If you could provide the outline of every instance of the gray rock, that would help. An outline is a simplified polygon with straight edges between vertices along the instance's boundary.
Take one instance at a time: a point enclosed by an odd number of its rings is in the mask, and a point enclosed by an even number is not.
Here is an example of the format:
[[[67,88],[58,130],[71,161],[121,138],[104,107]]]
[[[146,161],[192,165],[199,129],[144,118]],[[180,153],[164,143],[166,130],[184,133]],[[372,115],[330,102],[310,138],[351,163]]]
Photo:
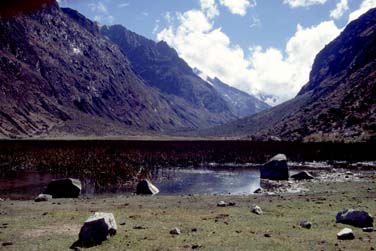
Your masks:
[[[86,248],[95,246],[100,244],[107,239],[108,236],[112,236],[116,234],[117,230],[117,225],[113,214],[111,213],[96,212],[96,213],[89,217],[81,228],[79,235],[79,240],[74,243],[71,247],[71,249],[78,247],[84,247]]]
[[[364,227],[366,228],[362,228],[363,232],[373,232],[374,231],[373,227]]]
[[[159,189],[148,180],[146,179],[141,181],[137,184],[136,193],[139,195],[154,195],[159,193]]]
[[[312,223],[310,221],[306,220],[302,220],[299,222],[299,226],[303,228],[310,229],[312,227]]]
[[[252,193],[259,194],[264,192],[262,188],[260,188],[262,187],[258,188]]]
[[[33,200],[36,202],[44,202],[48,201],[52,199],[52,195],[48,194],[40,194]]]
[[[257,214],[258,215],[262,215],[263,213],[262,209],[258,206],[256,205],[252,205],[251,210],[251,212]]]
[[[53,198],[76,198],[80,195],[82,188],[81,182],[77,179],[68,178],[66,179],[59,179],[51,181],[48,185],[46,191],[45,189],[44,194],[48,194],[52,195]]]
[[[287,157],[283,154],[278,154],[272,158],[266,163],[262,166],[260,168],[260,175],[261,179],[280,180],[288,180],[289,176],[289,172],[287,162]]]
[[[337,213],[336,217],[336,221],[337,223],[341,223],[363,228],[366,227],[373,227],[373,216],[368,213],[369,212],[363,211],[357,211],[352,209],[348,209],[348,210],[341,211]]]
[[[227,203],[223,201],[221,201],[217,203],[217,206],[220,207],[226,207],[227,205]]]
[[[345,228],[343,229],[339,232],[337,234],[337,239],[342,240],[353,240],[355,237],[353,233],[352,229],[348,228]]]
[[[181,230],[178,228],[177,227],[173,228],[170,232],[170,234],[175,235],[180,235],[181,234]]]
[[[314,179],[314,178],[310,173],[306,171],[301,171],[303,172],[300,172],[291,176],[291,178],[295,179],[296,180],[305,180]]]

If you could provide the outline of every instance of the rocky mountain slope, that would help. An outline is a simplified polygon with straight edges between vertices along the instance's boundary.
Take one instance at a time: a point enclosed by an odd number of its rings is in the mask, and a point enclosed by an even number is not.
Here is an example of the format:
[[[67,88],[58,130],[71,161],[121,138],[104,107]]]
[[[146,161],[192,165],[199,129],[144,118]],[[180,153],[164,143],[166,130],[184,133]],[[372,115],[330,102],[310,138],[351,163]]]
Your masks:
[[[160,132],[188,128],[202,128],[220,124],[234,118],[225,101],[207,84],[195,79],[195,85],[189,88],[187,96],[193,93],[190,100],[168,92],[150,83],[147,78],[143,79],[141,74],[133,72],[135,69],[121,49],[102,35],[97,25],[74,10],[60,9],[55,1],[46,1],[42,8],[35,11],[36,6],[31,6],[34,12],[23,12],[21,16],[18,8],[16,15],[11,10],[0,13],[0,137],[30,137],[40,135],[49,135],[53,136],[65,135],[98,136],[123,135],[135,130]],[[178,79],[174,70],[164,77],[171,80],[166,86]],[[181,59],[179,62],[188,73],[189,68]],[[162,50],[167,50],[166,45],[162,43],[156,46]],[[183,86],[183,81],[177,84]]]
[[[207,81],[212,84],[217,91],[223,98],[227,103],[231,110],[237,117],[241,118],[252,115],[254,114],[270,108],[270,106],[264,102],[249,94],[245,92],[239,90],[226,84],[217,78],[212,79],[207,77]]]
[[[201,132],[201,135],[230,136],[245,138],[266,139],[272,136],[277,136],[284,140],[301,140],[306,141],[315,140],[352,141],[375,140],[376,136],[376,9],[372,9],[358,19],[350,23],[341,34],[318,54],[313,65],[309,81],[301,90],[296,98],[266,111],[208,131]]]
[[[197,76],[184,60],[179,57],[175,50],[171,48],[163,41],[157,43],[128,30],[124,27],[120,25],[104,26],[101,29],[102,34],[109,38],[113,42],[119,46],[123,53],[130,61],[132,68],[137,75],[144,80],[146,84],[156,88],[162,92],[168,95],[177,103],[203,109],[200,114],[195,114],[198,116],[210,117],[210,112],[218,113],[227,111],[227,105],[214,88]]]

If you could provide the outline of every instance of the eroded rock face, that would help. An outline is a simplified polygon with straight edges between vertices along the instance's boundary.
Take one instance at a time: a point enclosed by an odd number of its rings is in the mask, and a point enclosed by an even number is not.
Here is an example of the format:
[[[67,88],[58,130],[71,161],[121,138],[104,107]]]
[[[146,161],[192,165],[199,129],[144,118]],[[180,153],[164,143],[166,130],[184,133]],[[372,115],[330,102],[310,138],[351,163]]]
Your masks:
[[[136,193],[136,194],[141,195],[154,195],[159,193],[159,189],[148,180],[147,179],[140,181],[137,186]]]
[[[60,179],[51,181],[48,185],[47,188],[44,193],[50,195],[54,198],[76,198],[80,195],[82,187],[80,180],[76,179],[68,178],[66,179]]]
[[[346,209],[348,210],[341,211],[337,213],[336,217],[336,221],[337,223],[341,223],[363,228],[366,227],[373,227],[373,216],[368,213],[369,212],[363,211],[359,211],[351,209]]]
[[[74,243],[71,247],[72,249],[78,247],[86,247],[86,248],[95,246],[100,245],[103,241],[107,240],[107,237],[115,235],[117,231],[117,225],[113,214],[111,213],[97,212],[88,218],[85,222],[80,231],[79,236],[79,240]]]
[[[287,163],[287,159],[286,155],[282,154],[278,154],[272,158],[266,163],[262,166],[260,168],[260,175],[261,179],[280,180],[288,180],[289,176],[289,172]]]

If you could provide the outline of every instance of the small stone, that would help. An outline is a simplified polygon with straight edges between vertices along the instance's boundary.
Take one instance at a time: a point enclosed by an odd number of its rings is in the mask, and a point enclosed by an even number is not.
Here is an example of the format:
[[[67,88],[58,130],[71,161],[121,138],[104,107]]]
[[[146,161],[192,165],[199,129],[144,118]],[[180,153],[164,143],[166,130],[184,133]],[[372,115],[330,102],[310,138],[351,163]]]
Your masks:
[[[258,194],[263,193],[263,189],[262,188],[258,188],[252,193]]]
[[[345,228],[343,229],[339,232],[337,234],[337,239],[342,240],[353,240],[355,237],[353,233],[352,229],[348,228]]]
[[[374,231],[373,227],[364,227],[366,228],[362,228],[363,232],[373,232]]]
[[[310,221],[306,220],[301,220],[299,223],[300,227],[304,228],[309,229],[312,227],[312,223]]]
[[[291,178],[295,179],[296,180],[305,180],[314,179],[314,178],[310,173],[306,171],[301,171],[303,172],[300,172],[291,176]]]
[[[194,249],[198,249],[204,247],[201,245],[197,244],[193,244],[191,248]]]
[[[51,200],[52,200],[52,195],[46,194],[40,194],[33,200],[36,202],[45,202]]]
[[[197,228],[193,228],[192,227],[191,232],[197,232],[198,231]]]
[[[4,242],[3,241],[2,246],[10,246],[14,244],[11,242]]]
[[[264,237],[269,238],[271,237],[270,234],[266,234],[268,233],[264,234]]]
[[[251,208],[251,212],[257,214],[258,215],[262,215],[263,213],[262,209],[258,206],[257,205],[253,205]]]
[[[235,206],[237,204],[234,202],[229,202],[229,204],[227,205],[231,206]]]
[[[221,201],[217,203],[217,206],[220,207],[226,207],[227,205],[227,203],[223,201]]]
[[[127,224],[125,223],[127,222],[122,222],[118,225],[122,225],[122,226]]]
[[[170,234],[173,235],[180,235],[181,234],[181,230],[178,228],[177,227],[173,228],[171,231],[170,229]]]

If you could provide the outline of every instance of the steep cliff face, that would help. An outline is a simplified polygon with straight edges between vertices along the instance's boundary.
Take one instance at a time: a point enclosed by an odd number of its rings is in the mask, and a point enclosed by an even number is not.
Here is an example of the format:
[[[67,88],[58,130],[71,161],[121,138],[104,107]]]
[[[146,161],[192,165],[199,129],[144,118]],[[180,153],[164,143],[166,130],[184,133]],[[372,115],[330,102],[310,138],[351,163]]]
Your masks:
[[[318,141],[322,140],[349,141],[374,140],[376,133],[376,9],[372,9],[358,19],[348,25],[339,37],[325,47],[316,57],[310,76],[310,80],[302,89],[296,98],[262,113],[229,124],[202,134],[221,135],[231,135],[239,137],[249,137],[265,139],[273,135],[286,140],[309,140]]]
[[[128,59],[117,46],[100,34],[98,26],[74,10],[67,9],[61,10],[55,2],[35,11],[16,15],[2,16],[0,22],[0,136],[7,137],[46,135],[100,135],[125,134],[130,130],[149,130],[158,132],[186,128],[208,127],[231,119],[231,115],[225,105],[218,109],[217,117],[196,116],[196,108],[181,103],[175,104],[170,97],[159,90],[144,83],[144,80],[134,73]]]
[[[128,30],[122,26],[118,25],[112,26],[103,26],[101,32],[113,42],[117,44],[130,61],[133,69],[145,82],[148,85],[157,88],[163,93],[170,95],[176,98],[175,102],[179,102],[196,108],[200,114],[195,114],[198,116],[203,116],[214,118],[220,113],[228,113],[229,111],[227,104],[212,86],[197,76],[184,60],[179,57],[175,50],[171,48],[163,41],[156,43],[137,34]]]

